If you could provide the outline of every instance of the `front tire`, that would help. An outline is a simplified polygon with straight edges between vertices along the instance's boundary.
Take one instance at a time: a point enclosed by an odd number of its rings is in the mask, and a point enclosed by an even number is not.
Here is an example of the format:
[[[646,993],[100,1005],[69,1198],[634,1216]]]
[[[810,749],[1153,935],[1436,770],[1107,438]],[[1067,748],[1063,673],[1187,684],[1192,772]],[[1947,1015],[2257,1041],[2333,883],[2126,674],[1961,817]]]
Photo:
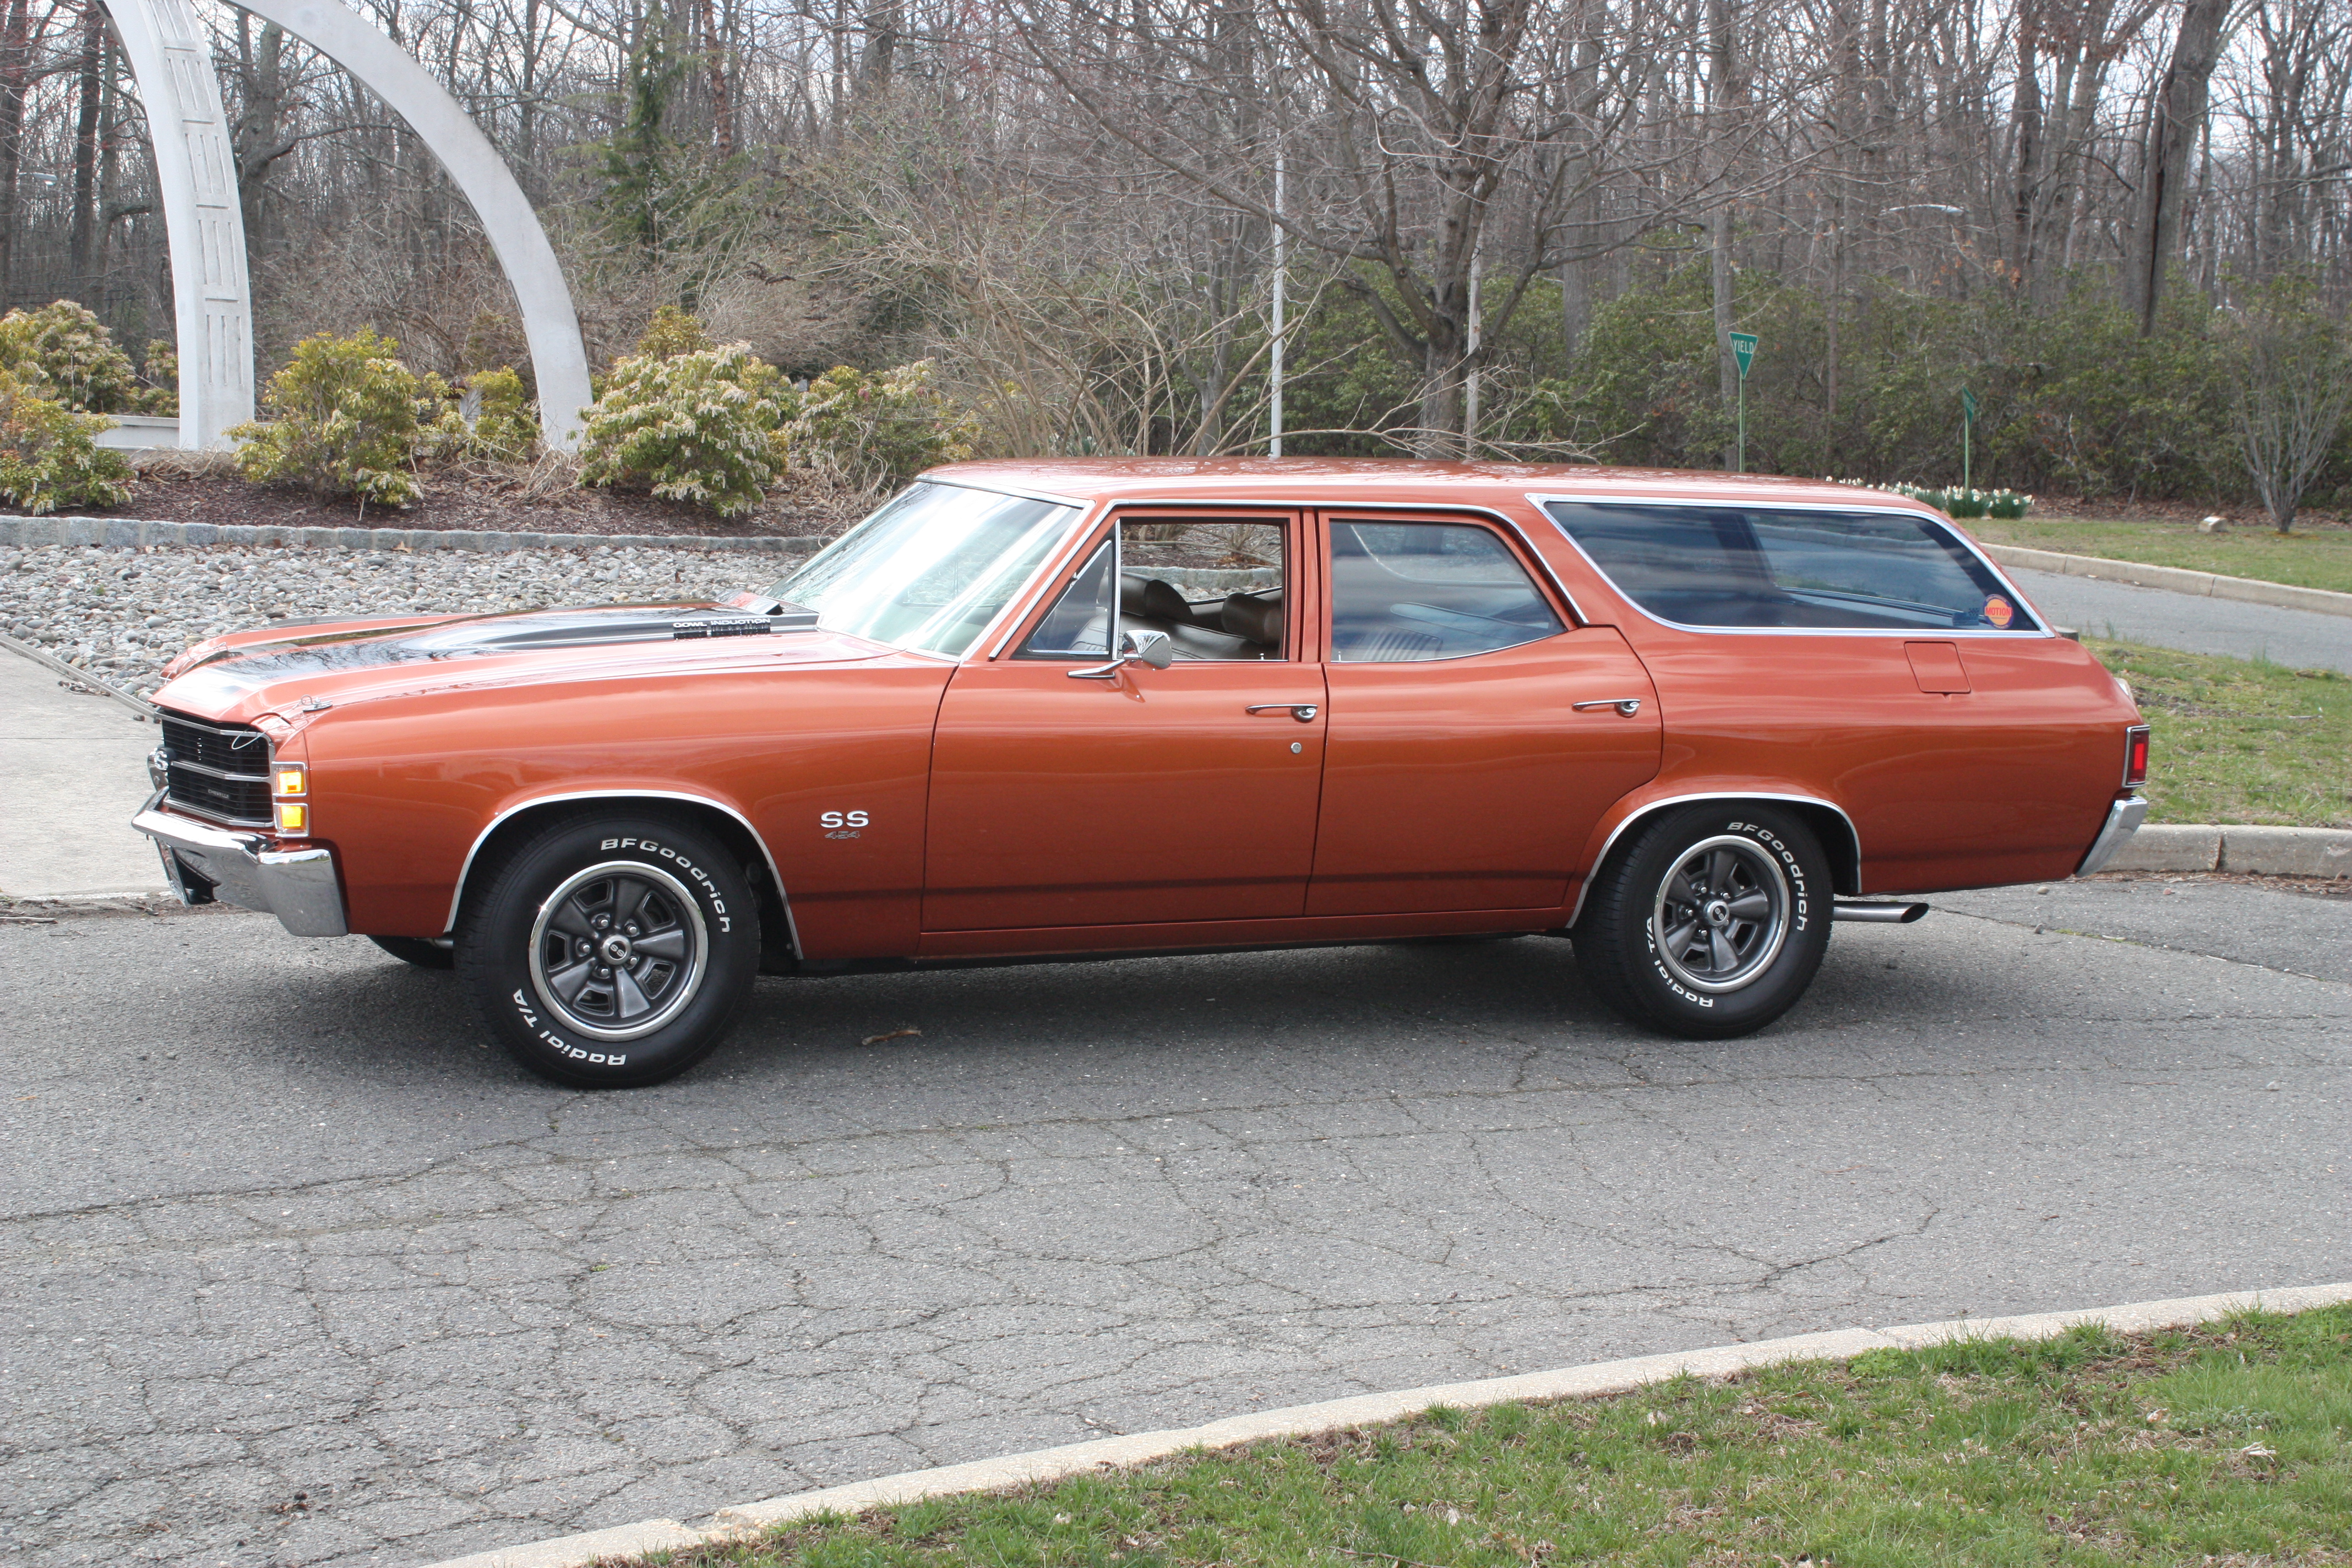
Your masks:
[[[1834,894],[1826,856],[1805,823],[1780,808],[1736,802],[1695,805],[1662,816],[1600,871],[1572,936],[1580,971],[1601,999],[1633,1022],[1686,1038],[1732,1038],[1764,1027],[1794,1005],[1810,984],[1827,949]]]
[[[534,1073],[567,1086],[592,1089],[643,1087],[688,1070],[717,1047],[748,999],[761,947],[756,899],[734,856],[713,837],[687,823],[654,816],[572,818],[547,827],[507,858],[461,918],[457,942],[458,975],[481,1021],[510,1056]]]

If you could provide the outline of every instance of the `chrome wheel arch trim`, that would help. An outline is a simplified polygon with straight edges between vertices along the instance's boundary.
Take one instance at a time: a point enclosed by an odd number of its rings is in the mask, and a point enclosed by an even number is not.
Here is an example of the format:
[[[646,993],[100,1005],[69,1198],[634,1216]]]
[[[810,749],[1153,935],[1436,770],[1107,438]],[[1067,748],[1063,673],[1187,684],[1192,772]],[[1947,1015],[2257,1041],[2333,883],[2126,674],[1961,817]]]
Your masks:
[[[1524,498],[1545,518],[1593,572],[1634,613],[1657,625],[1696,635],[1858,637],[1897,637],[1906,640],[1944,640],[1951,638],[2053,639],[2058,637],[2051,620],[1978,545],[1955,528],[1947,517],[1906,506],[1870,502],[1849,505],[1825,501],[1760,501],[1710,498],[1578,495],[1530,492]],[[2032,610],[2040,626],[2031,630],[2004,630],[1994,628],[1782,627],[1714,626],[1676,622],[1653,613],[1619,584],[1548,508],[1553,500],[1571,504],[1696,507],[1874,513],[1904,517],[1938,527],[1983,567],[2022,605]]]
[[[532,797],[506,806],[496,814],[473,839],[457,879],[444,928],[444,938],[453,937],[466,884],[481,847],[504,822],[520,814],[546,805],[591,800],[621,802],[649,800],[673,801],[716,809],[740,825],[756,844],[769,869],[785,914],[787,936],[794,957],[801,955],[801,945],[786,883],[764,837],[740,810],[710,796],[684,792],[653,789],[611,789],[558,793]]]
[[[1833,802],[1816,795],[1749,790],[1716,790],[1668,796],[1642,805],[1612,828],[1580,880],[1578,895],[1565,925],[1575,925],[1589,897],[1594,877],[1606,861],[1616,842],[1636,824],[1663,810],[1675,806],[1710,801],[1752,801],[1777,802],[1822,807],[1834,813],[1845,828],[1853,852],[1858,889],[1863,858],[1859,835],[1849,815]]]

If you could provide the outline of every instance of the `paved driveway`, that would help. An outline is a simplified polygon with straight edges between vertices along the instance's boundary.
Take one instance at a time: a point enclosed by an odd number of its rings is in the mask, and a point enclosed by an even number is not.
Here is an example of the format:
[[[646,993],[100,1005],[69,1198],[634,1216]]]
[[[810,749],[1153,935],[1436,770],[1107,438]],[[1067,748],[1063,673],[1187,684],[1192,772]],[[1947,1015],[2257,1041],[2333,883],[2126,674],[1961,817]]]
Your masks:
[[[1969,896],[1914,928],[1842,927],[1816,991],[1783,1026],[1749,1041],[1696,1047],[1636,1035],[1596,1008],[1557,942],[1374,948],[764,984],[742,1036],[693,1078],[654,1090],[588,1097],[523,1079],[477,1043],[443,976],[407,970],[358,940],[301,943],[259,917],[218,912],[0,929],[10,994],[0,1288],[0,1503],[19,1563],[404,1563],[935,1463],[1361,1391],[1825,1328],[2352,1278],[2352,905],[2230,886],[2143,883]]]

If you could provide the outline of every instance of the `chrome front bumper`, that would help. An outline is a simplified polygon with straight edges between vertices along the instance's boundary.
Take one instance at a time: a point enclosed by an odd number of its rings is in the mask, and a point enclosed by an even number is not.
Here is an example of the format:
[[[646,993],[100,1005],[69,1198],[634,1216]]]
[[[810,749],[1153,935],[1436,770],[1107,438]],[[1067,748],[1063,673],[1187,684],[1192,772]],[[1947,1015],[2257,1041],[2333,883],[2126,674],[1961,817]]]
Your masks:
[[[269,850],[265,837],[217,827],[156,809],[161,792],[133,818],[132,826],[156,842],[167,879],[184,904],[220,901],[276,915],[289,932],[299,936],[326,937],[345,935],[348,930],[331,852],[322,847],[290,850]]]
[[[2136,795],[2114,801],[2104,826],[2074,874],[2079,877],[2091,875],[2102,869],[2143,823],[2147,811],[2147,802]]]

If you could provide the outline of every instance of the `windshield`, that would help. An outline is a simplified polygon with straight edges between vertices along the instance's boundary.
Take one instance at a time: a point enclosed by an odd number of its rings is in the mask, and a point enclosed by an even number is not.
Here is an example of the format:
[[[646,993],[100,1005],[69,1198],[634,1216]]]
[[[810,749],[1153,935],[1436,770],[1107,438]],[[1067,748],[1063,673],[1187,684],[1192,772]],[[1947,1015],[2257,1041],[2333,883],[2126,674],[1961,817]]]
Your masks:
[[[772,596],[817,611],[822,627],[915,650],[959,657],[1001,610],[1080,515],[1074,506],[933,483],[919,483],[898,495],[769,590]]]

